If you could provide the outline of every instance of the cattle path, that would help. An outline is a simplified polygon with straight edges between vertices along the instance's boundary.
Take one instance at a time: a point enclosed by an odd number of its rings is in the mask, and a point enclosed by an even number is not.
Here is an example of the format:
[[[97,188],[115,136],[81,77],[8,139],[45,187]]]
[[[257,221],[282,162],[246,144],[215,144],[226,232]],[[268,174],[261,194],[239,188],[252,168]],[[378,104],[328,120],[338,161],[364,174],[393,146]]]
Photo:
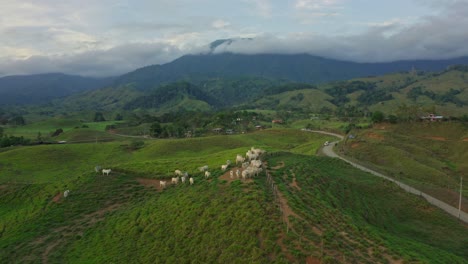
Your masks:
[[[394,183],[407,192],[424,197],[429,203],[443,210],[449,214],[457,218],[466,223],[468,223],[468,213],[461,211],[459,212],[458,208],[456,208],[425,193],[418,190],[406,184],[375,171],[363,166],[353,162],[339,155],[334,152],[333,146],[340,141],[331,142],[328,146],[323,146],[322,152],[327,156],[334,158],[338,158],[361,170],[369,173],[373,175],[390,181]],[[340,138],[341,142],[344,138],[344,136],[334,133],[324,131],[312,130],[306,130],[309,132],[324,134],[334,136]]]

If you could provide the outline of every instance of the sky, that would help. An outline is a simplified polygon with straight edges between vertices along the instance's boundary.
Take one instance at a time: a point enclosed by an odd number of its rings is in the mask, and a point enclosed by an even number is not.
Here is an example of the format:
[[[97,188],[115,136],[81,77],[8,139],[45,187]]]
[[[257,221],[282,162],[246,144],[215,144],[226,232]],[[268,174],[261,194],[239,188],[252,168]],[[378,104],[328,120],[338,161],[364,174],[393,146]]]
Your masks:
[[[147,65],[167,63],[185,54],[215,53],[228,52],[247,54],[271,53],[290,54],[304,53],[336,59],[360,62],[383,62],[416,59],[441,59],[468,56],[468,0],[222,0],[66,0],[0,0],[0,76],[19,74],[31,74],[53,72],[103,77],[122,74]],[[215,40],[233,38],[233,43],[218,46],[215,50],[209,50],[209,44]]]

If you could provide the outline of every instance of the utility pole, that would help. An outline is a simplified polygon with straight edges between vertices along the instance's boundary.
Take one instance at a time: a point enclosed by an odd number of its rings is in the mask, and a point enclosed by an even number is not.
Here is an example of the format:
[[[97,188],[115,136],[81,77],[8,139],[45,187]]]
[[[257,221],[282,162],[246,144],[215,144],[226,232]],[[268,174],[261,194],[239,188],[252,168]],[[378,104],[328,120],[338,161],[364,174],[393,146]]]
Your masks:
[[[460,192],[459,203],[458,218],[460,218],[461,211],[462,199],[462,182],[463,178],[464,177],[460,176],[461,181],[460,182]]]

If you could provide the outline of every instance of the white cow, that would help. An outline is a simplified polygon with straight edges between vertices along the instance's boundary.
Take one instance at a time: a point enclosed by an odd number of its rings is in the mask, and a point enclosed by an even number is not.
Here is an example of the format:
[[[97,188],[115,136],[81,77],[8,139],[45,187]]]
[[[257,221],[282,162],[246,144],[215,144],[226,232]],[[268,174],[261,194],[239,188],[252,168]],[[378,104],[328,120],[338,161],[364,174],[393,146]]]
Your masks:
[[[224,171],[228,168],[228,164],[223,165],[221,166],[221,170]]]
[[[184,184],[186,180],[187,177],[183,176],[181,178],[182,183]]]
[[[242,164],[242,168],[244,169],[248,167],[250,165],[249,162],[245,162],[243,163]]]
[[[103,176],[104,174],[109,175],[111,173],[111,169],[103,169],[102,172]]]
[[[205,178],[209,178],[211,175],[212,174],[208,171],[205,171]]]
[[[252,160],[251,162],[251,166],[257,167],[257,168],[261,167],[262,163],[262,161],[260,160]]]
[[[160,187],[165,188],[166,186],[166,181],[160,181]]]
[[[190,177],[189,181],[191,186],[192,185],[194,184],[194,180],[193,177]]]
[[[172,177],[171,182],[173,184],[178,184],[179,178],[177,177]]]
[[[238,154],[237,153],[236,160],[236,166],[238,163],[241,164],[244,162],[245,158],[242,156]]]
[[[202,172],[207,171],[209,167],[207,166],[209,165],[205,165],[201,167],[199,167],[199,171]]]
[[[64,195],[63,193],[64,198],[67,198],[70,192],[71,191],[68,190],[64,191]]]
[[[240,171],[238,168],[236,171],[236,176],[238,180],[240,176]]]
[[[182,172],[179,170],[175,170],[174,174],[175,172],[175,175],[180,176],[182,176]]]
[[[233,179],[234,172],[231,170],[230,173],[230,178]]]
[[[249,171],[248,170],[244,170],[243,172],[242,170],[242,176],[243,180],[247,180],[245,179],[249,177]]]

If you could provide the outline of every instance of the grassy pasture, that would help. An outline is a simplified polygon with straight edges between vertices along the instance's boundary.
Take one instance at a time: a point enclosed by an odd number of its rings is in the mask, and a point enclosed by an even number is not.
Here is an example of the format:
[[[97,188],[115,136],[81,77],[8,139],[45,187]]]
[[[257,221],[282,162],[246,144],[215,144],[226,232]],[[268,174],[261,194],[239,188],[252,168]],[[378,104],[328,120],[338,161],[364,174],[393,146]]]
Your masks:
[[[144,148],[129,152],[125,141],[94,144],[69,144],[13,148],[0,153],[2,162],[0,184],[0,263],[55,263],[59,262],[76,263],[144,262],[157,263],[286,263],[316,260],[325,263],[386,263],[403,260],[407,262],[464,263],[468,257],[462,250],[468,236],[466,227],[432,207],[417,197],[405,194],[389,183],[361,172],[337,160],[293,153],[313,154],[322,143],[332,138],[323,135],[283,129],[259,131],[251,134],[175,140],[146,140]],[[291,225],[288,233],[263,175],[252,182],[226,181],[218,178],[223,173],[217,168],[229,158],[233,161],[237,153],[242,154],[252,146],[263,148],[275,155],[266,157],[271,167],[282,162],[285,166],[272,171],[274,179],[294,213],[289,218]],[[189,171],[195,178],[195,186],[171,186],[161,192],[152,187],[139,184],[136,178],[144,176],[158,178],[170,177],[175,168]],[[4,172],[5,165],[10,170],[33,172],[20,174],[23,180],[36,184],[14,183]],[[96,175],[93,171],[96,162],[105,162],[100,164],[117,171],[109,176]],[[210,166],[213,178],[207,181],[196,168],[206,164]],[[60,195],[66,188],[72,191],[67,199]],[[35,166],[24,162],[25,157],[28,162],[43,164]],[[78,173],[69,176],[70,170]],[[292,185],[294,177],[297,187]]]
[[[395,178],[433,195],[438,198],[457,207],[460,176],[468,177],[468,142],[465,141],[468,129],[464,124],[443,122],[444,123],[423,123],[392,125],[386,124],[378,125],[370,130],[356,131],[357,137],[352,140],[348,140],[344,146],[346,154]],[[464,186],[463,191],[464,198],[468,198],[468,186]],[[468,200],[464,200],[464,205],[468,206]]]
[[[30,146],[14,148],[0,152],[0,182],[28,182],[41,183],[67,180],[94,171],[94,167],[98,165],[130,173],[142,174],[148,177],[170,177],[175,169],[185,170],[191,173],[198,172],[197,168],[206,164],[213,168],[218,168],[229,159],[235,163],[236,154],[244,154],[252,146],[260,147],[269,151],[288,150],[306,152],[314,154],[322,142],[332,139],[331,137],[294,130],[265,130],[249,134],[172,140],[146,140],[144,148],[134,151],[128,150],[129,141],[94,143]]]
[[[313,256],[318,259],[330,261],[334,263],[342,262],[353,263],[386,263],[402,261],[406,263],[468,263],[468,253],[466,247],[468,240],[468,229],[460,222],[428,204],[424,199],[406,193],[393,184],[358,170],[341,161],[327,158],[285,153],[268,158],[269,164],[284,164],[284,166],[271,172],[281,192],[287,197],[289,208],[295,214],[289,214],[290,232],[284,240],[290,252],[296,252],[299,262],[305,262],[307,256]]]
[[[61,128],[65,132],[71,132],[75,130],[94,131],[104,132],[107,125],[111,125],[120,122],[118,121],[90,122],[83,122],[77,119],[52,118],[46,120],[22,126],[6,127],[4,133],[9,135],[18,136],[22,136],[26,138],[33,139],[37,138],[38,133],[42,133],[42,137],[48,138],[50,133],[53,133],[57,129]],[[83,126],[87,126],[87,128],[83,128]]]

